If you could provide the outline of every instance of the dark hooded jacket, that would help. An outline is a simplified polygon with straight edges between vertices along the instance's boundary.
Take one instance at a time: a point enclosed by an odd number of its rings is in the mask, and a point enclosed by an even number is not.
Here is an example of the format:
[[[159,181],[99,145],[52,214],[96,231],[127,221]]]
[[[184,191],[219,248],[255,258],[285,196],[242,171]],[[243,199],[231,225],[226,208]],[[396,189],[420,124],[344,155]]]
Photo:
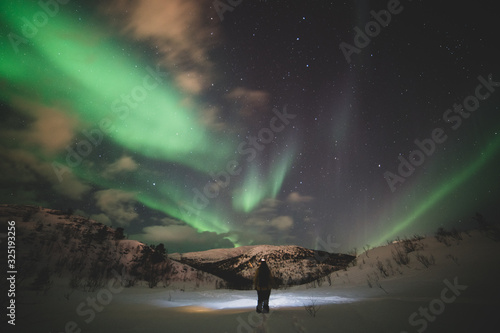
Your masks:
[[[266,262],[262,262],[259,267],[256,271],[254,278],[254,288],[257,290],[269,290],[273,288],[274,286],[274,278]]]

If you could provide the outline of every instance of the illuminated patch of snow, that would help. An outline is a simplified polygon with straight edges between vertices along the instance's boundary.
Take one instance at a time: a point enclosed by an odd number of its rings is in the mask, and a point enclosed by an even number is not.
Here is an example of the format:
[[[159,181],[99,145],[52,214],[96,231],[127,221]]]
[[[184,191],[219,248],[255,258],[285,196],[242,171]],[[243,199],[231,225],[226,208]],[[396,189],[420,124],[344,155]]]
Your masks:
[[[257,296],[256,291],[218,291],[188,292],[177,291],[173,292],[163,292],[155,294],[149,294],[147,299],[139,300],[135,297],[131,302],[142,302],[161,307],[180,307],[193,306],[211,309],[233,309],[252,308],[256,306]],[[357,301],[359,299],[336,296],[332,293],[318,290],[313,292],[307,290],[301,291],[273,291],[270,298],[270,306],[273,308],[300,307],[313,303],[319,306],[331,304],[349,303]]]

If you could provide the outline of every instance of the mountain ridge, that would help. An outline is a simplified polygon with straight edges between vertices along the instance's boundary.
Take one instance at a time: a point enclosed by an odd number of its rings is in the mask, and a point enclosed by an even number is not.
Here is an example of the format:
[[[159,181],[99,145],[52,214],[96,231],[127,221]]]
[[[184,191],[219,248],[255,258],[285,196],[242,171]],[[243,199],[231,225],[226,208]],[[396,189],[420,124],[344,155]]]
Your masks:
[[[280,246],[270,245],[256,245],[230,249],[220,249],[180,254],[176,254],[171,258],[229,281],[232,288],[239,289],[246,289],[251,288],[254,273],[260,259],[265,258],[279,284],[286,287],[308,283],[327,276],[332,272],[346,268],[355,258],[354,256],[309,249],[294,245],[284,245]]]
[[[214,249],[197,252],[167,254],[163,245],[147,245],[138,241],[125,239],[122,228],[115,229],[85,217],[73,215],[71,210],[63,211],[27,205],[0,205],[0,216],[16,221],[17,240],[24,245],[18,254],[20,280],[30,281],[32,286],[42,276],[44,281],[49,284],[51,276],[67,276],[73,288],[96,289],[112,276],[112,271],[124,272],[128,277],[125,283],[129,287],[143,283],[152,288],[162,283],[163,287],[192,285],[196,288],[206,284],[221,288],[250,289],[259,258],[266,257],[279,284],[284,287],[309,283],[325,277],[332,272],[345,268],[356,257],[343,254],[333,254],[292,245],[259,245],[225,249]]]

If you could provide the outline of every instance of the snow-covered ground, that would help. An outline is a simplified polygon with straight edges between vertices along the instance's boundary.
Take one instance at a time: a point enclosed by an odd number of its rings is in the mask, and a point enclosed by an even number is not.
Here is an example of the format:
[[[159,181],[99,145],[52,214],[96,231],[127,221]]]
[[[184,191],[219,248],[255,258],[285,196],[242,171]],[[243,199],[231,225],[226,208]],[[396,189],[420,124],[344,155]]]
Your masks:
[[[240,291],[214,290],[208,290],[206,291],[194,291],[190,292],[174,291],[159,291],[142,299],[138,299],[137,295],[129,295],[122,298],[122,301],[137,304],[145,304],[168,308],[173,307],[180,307],[195,306],[213,310],[236,309],[254,309],[256,305],[256,291]],[[310,290],[277,290],[272,292],[272,304],[274,308],[298,307],[302,307],[313,302],[319,305],[347,303],[356,301],[355,298],[342,297],[335,294],[334,290],[319,288]]]
[[[271,313],[264,315],[255,313],[256,291],[213,290],[161,288],[150,289],[142,286],[123,289],[112,285],[92,293],[76,291],[70,294],[68,289],[54,285],[46,295],[24,292],[17,296],[16,332],[219,332],[454,332],[497,332],[500,306],[498,301],[500,274],[497,257],[500,252],[500,244],[478,233],[473,233],[458,244],[447,246],[438,242],[432,237],[425,240],[426,247],[418,253],[435,258],[435,264],[427,268],[416,259],[415,253],[410,253],[410,266],[398,266],[394,261],[390,269],[387,264],[392,260],[393,245],[377,248],[360,255],[357,260],[357,265],[331,275],[331,285],[325,280],[320,287],[302,286],[272,292],[270,303]],[[382,262],[389,275],[385,278],[376,264]],[[318,311],[314,317],[306,311],[306,306],[313,306]]]

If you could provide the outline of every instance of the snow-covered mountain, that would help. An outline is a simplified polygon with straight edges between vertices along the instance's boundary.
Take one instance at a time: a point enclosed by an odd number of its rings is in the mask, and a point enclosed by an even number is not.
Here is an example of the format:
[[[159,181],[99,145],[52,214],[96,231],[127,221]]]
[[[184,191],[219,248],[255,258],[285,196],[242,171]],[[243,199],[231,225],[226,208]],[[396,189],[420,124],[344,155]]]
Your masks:
[[[260,258],[266,258],[277,281],[281,287],[308,283],[327,276],[332,272],[346,268],[355,257],[343,254],[333,254],[322,251],[317,251],[295,246],[272,246],[268,245],[246,246],[229,249],[215,249],[207,251],[167,255],[164,246],[149,246],[138,241],[125,239],[122,228],[114,229],[85,217],[72,215],[72,211],[59,211],[33,206],[9,205],[0,205],[0,216],[5,218],[2,223],[11,220],[16,220],[17,259],[18,281],[42,290],[48,287],[54,278],[66,278],[71,288],[89,290],[97,289],[115,274],[127,276],[123,280],[128,288],[138,284],[145,284],[150,287],[161,286],[175,286],[179,288],[195,288],[199,287],[249,289]]]
[[[406,237],[359,254],[346,270],[337,271],[330,274],[331,283],[312,283],[281,290],[273,290],[270,299],[271,313],[265,315],[255,313],[257,296],[254,290],[216,290],[209,285],[183,290],[179,288],[118,288],[118,292],[113,292],[112,299],[101,298],[101,303],[87,303],[106,295],[106,288],[92,292],[77,290],[69,297],[68,288],[53,288],[43,296],[34,290],[16,290],[16,307],[22,315],[16,325],[20,332],[42,331],[47,332],[64,331],[66,323],[73,322],[76,328],[88,332],[218,332],[381,332],[415,332],[419,330],[427,332],[497,332],[498,296],[498,282],[500,278],[500,266],[496,264],[495,255],[500,252],[500,231],[495,225],[484,224],[480,229],[460,232],[440,230],[434,235]],[[186,254],[181,256],[209,263],[243,255],[249,251],[259,259],[261,254],[267,254],[272,270],[277,265],[271,258],[273,247],[265,246],[261,253],[258,247],[222,249]],[[173,258],[180,260],[180,253]]]
[[[164,247],[151,247],[138,241],[125,239],[122,228],[114,229],[87,218],[72,215],[70,211],[65,212],[33,206],[9,205],[0,205],[0,217],[4,217],[1,224],[11,220],[16,221],[16,261],[19,283],[42,290],[48,288],[54,279],[66,279],[71,288],[87,290],[98,289],[116,274],[122,275],[122,282],[128,287],[145,284],[151,287],[158,286],[174,286],[180,288],[196,288],[200,286],[214,288],[224,286],[225,282],[220,278],[167,258]]]
[[[250,288],[259,260],[265,258],[279,284],[283,287],[308,283],[326,276],[335,271],[346,268],[355,257],[350,255],[342,254],[335,254],[322,251],[318,251],[292,245],[282,246],[259,245],[255,246],[246,246],[230,249],[219,249],[181,254],[174,254],[171,258],[222,278],[227,281],[230,288],[243,289]]]

